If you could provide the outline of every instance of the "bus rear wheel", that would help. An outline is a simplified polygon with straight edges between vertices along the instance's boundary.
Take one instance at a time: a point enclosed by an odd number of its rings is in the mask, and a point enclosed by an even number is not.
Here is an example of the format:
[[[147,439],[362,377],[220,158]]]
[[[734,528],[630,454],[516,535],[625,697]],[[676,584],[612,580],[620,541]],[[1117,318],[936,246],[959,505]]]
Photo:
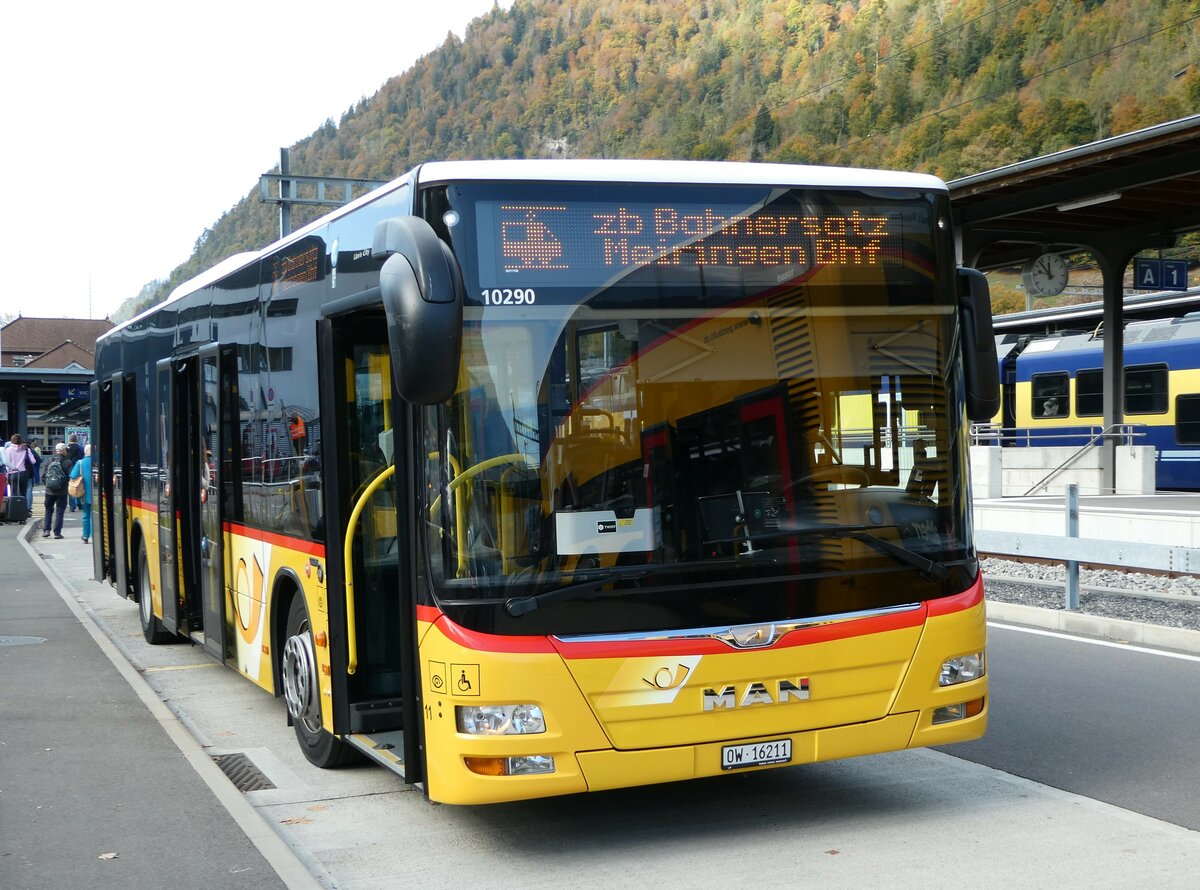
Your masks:
[[[140,623],[145,640],[152,645],[160,645],[172,641],[175,637],[153,613],[152,594],[152,586],[146,547],[144,540],[139,544],[138,569],[138,598]]]
[[[292,600],[287,621],[287,638],[284,646],[281,669],[283,691],[290,722],[294,729],[300,748],[310,762],[321,768],[336,767],[353,760],[354,750],[322,727],[318,667],[309,620],[301,595],[297,594]]]

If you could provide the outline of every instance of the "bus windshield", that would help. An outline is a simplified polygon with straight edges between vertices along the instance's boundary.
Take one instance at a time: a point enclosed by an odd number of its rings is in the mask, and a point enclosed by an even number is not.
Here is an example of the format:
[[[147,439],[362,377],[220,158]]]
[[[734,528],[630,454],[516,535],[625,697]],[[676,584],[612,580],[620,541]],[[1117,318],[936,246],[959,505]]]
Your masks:
[[[593,634],[801,619],[885,608],[961,591],[975,573],[966,509],[966,448],[960,424],[962,394],[954,352],[957,319],[945,195],[843,189],[483,182],[442,185],[423,194],[423,213],[452,245],[465,282],[464,335],[457,393],[448,403],[424,410],[425,569],[439,605],[454,619],[474,628],[507,633]]]

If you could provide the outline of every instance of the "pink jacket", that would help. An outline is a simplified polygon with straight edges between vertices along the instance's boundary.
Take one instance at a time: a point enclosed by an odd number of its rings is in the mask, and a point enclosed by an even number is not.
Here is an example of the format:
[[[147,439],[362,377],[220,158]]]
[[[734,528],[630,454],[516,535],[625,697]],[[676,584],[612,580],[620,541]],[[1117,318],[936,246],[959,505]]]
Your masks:
[[[9,472],[30,472],[33,467],[34,460],[28,447],[24,444],[17,446],[10,443],[4,449],[3,456],[5,465]]]

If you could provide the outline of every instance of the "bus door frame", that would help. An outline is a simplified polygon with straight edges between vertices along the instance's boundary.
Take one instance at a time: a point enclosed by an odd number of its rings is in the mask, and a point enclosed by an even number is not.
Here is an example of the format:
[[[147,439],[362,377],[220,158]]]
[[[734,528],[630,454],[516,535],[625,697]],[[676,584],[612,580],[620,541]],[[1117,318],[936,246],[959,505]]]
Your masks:
[[[348,674],[347,613],[345,598],[336,596],[333,591],[345,591],[346,573],[342,558],[345,528],[353,507],[339,495],[348,490],[347,446],[339,423],[322,424],[321,452],[325,505],[330,641],[334,732],[344,734],[353,732]],[[417,784],[425,779],[424,736],[416,614],[418,552],[415,526],[410,511],[397,511],[397,557],[400,561],[401,603],[398,626],[406,653],[401,677],[404,783]],[[345,313],[323,315],[317,322],[319,396],[321,416],[332,418],[344,407],[345,392],[344,377],[345,359],[352,344],[361,340],[353,331],[368,321],[350,310],[379,308],[377,288],[344,301]],[[397,504],[414,503],[413,481],[416,472],[415,411],[395,390],[393,372],[393,460]]]
[[[125,459],[129,443],[125,442],[127,430],[124,422],[127,407],[130,412],[135,407],[131,398],[130,405],[125,406],[127,381],[123,373],[117,372],[111,376],[112,444],[111,466],[112,472],[110,523],[113,545],[111,550],[115,585],[123,597],[136,600],[135,585],[129,574],[128,537],[125,525],[126,516],[124,487],[126,482]]]
[[[236,383],[236,354],[232,346],[213,343],[202,348],[199,353],[199,403],[201,419],[196,431],[198,436],[195,450],[201,463],[200,480],[208,482],[200,497],[200,591],[205,650],[223,663],[226,659],[225,587],[228,571],[226,563],[227,549],[224,545],[223,471],[234,440],[226,412],[226,397],[237,390],[230,389],[230,374]],[[215,452],[206,472],[203,465],[206,461],[205,453],[210,443],[205,433],[216,431]],[[210,398],[212,403],[213,417],[207,415]],[[209,430],[210,419],[215,426]]]
[[[181,634],[178,560],[182,558],[182,551],[177,546],[177,533],[175,501],[175,459],[180,449],[176,445],[175,428],[180,407],[175,396],[177,382],[174,358],[166,358],[156,362],[156,384],[158,399],[158,414],[156,432],[159,438],[158,497],[158,562],[162,609],[162,625],[172,633]]]
[[[110,449],[112,417],[112,383],[97,380],[90,383],[92,414],[95,425],[92,454],[93,481],[92,494],[93,536],[93,559],[94,579],[99,582],[107,581],[115,582],[114,552],[111,540],[113,492],[112,454]]]

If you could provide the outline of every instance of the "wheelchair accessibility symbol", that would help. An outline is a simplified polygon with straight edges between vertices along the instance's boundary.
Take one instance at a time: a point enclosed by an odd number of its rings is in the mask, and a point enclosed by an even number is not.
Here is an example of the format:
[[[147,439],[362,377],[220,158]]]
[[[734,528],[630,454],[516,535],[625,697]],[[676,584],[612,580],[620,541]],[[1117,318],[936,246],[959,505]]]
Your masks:
[[[450,675],[450,693],[455,695],[480,696],[480,672],[478,664],[451,664]]]

